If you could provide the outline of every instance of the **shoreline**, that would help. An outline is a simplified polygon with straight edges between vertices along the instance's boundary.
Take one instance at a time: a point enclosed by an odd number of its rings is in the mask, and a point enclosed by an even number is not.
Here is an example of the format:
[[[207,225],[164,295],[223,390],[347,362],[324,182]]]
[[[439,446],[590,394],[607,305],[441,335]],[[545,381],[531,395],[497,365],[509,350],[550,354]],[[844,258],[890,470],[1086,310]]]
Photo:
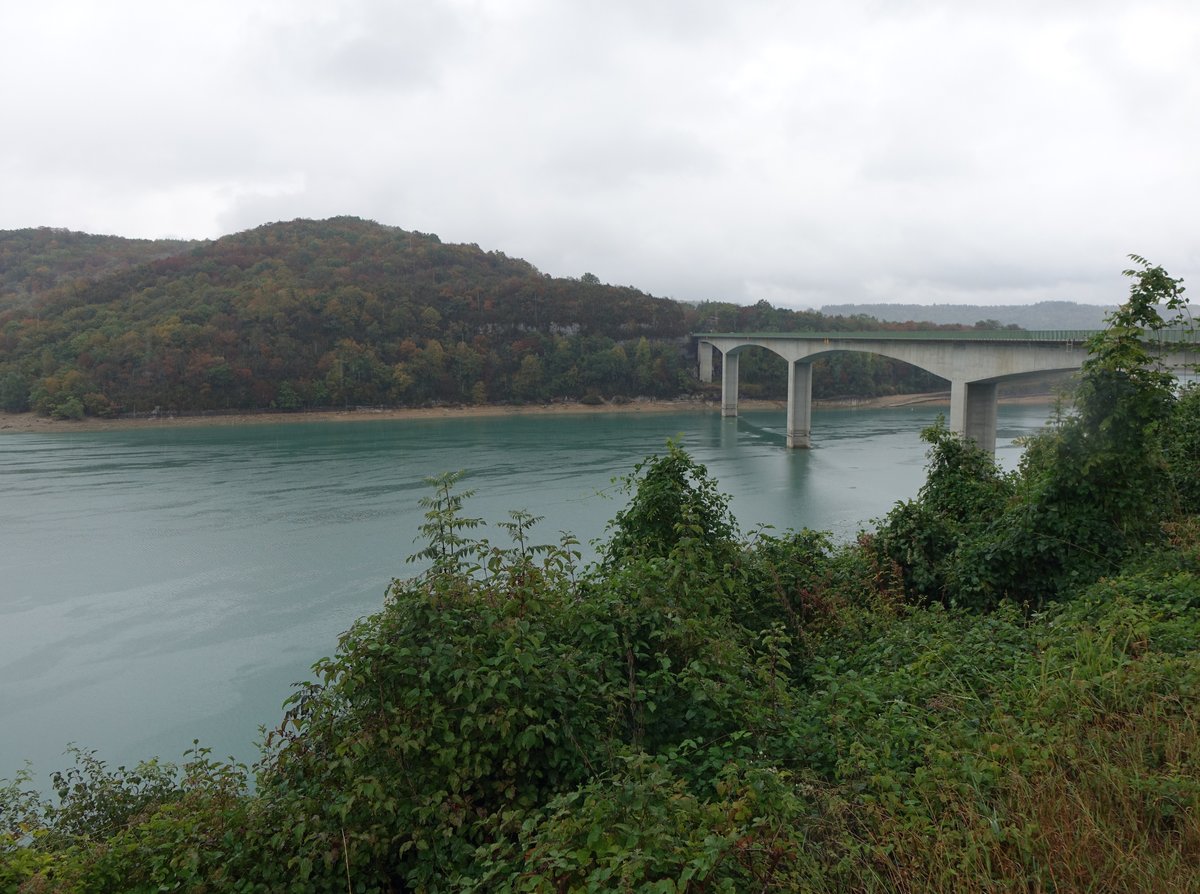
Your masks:
[[[31,413],[0,413],[0,434],[93,432],[131,429],[309,423],[352,423],[417,419],[480,418],[525,415],[590,415],[608,413],[656,413],[701,410],[720,412],[719,400],[633,400],[623,404],[588,405],[577,402],[528,405],[493,405],[386,409],[364,408],[345,410],[234,412],[226,414],[166,416],[105,419],[89,417],[82,420],[57,420]],[[876,397],[813,400],[813,408],[845,408],[870,409],[949,405],[949,391]],[[787,410],[784,400],[742,399],[737,403],[741,410]],[[1054,394],[1001,397],[1000,403],[1052,403]]]

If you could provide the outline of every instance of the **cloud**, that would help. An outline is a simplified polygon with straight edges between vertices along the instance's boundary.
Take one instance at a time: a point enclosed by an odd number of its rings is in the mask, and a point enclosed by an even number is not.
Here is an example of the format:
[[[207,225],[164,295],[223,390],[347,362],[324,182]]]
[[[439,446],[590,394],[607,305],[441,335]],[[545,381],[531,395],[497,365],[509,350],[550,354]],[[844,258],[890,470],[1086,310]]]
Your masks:
[[[852,300],[1029,301],[1068,297],[1107,303],[1120,296],[1125,253],[1136,250],[1185,278],[1200,272],[1200,245],[1191,222],[1199,198],[1200,10],[1184,0],[1016,0],[1004,4],[863,0],[795,4],[776,0],[579,4],[534,0],[432,0],[423,4],[360,0],[214,0],[206,4],[44,0],[0,9],[0,77],[13,86],[0,101],[9,139],[0,144],[0,227],[52,225],[133,235],[213,236],[273,220],[353,214],[521,255],[551,274],[598,276],[675,297],[779,301],[800,306]]]
[[[384,93],[436,86],[444,67],[452,61],[454,50],[466,33],[461,14],[450,5],[434,3],[396,3],[385,0],[347,0],[333,4],[296,3],[274,8],[273,15],[258,17],[246,39],[244,61],[246,75],[275,83],[280,91],[291,93],[299,89],[321,93],[357,92]]]

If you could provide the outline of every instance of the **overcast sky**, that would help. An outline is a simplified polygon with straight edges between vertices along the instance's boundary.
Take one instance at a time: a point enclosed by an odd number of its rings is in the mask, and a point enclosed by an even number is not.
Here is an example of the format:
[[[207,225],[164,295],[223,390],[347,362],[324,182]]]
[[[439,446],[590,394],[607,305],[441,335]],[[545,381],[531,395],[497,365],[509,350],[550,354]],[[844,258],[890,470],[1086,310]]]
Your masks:
[[[1193,0],[727,0],[10,0],[0,0],[0,230],[45,225],[127,236],[209,238],[279,220],[354,215],[525,258],[548,274],[598,277],[680,299],[766,300],[794,308],[844,302],[1017,303],[1056,298],[1114,304],[1126,294],[1125,255],[1136,251],[1200,289],[1200,4]]]

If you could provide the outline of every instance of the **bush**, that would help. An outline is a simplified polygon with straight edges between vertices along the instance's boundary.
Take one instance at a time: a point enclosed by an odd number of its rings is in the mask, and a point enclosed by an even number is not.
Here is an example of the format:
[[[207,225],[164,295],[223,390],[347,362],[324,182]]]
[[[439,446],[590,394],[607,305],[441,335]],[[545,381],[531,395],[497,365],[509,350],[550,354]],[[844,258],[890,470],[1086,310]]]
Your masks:
[[[1000,471],[992,455],[950,432],[940,418],[936,425],[923,431],[922,437],[929,445],[926,481],[915,500],[899,503],[881,523],[871,543],[881,561],[893,563],[899,569],[907,596],[917,602],[967,603],[984,609],[997,603],[993,593],[980,594],[979,588],[963,587],[963,567],[974,567],[955,558],[959,549],[981,535],[992,520],[1004,513],[1014,492],[1014,479]]]
[[[80,398],[71,396],[49,406],[49,414],[53,419],[72,420],[81,420],[85,414],[84,404]]]
[[[630,755],[617,775],[554,798],[544,816],[522,830],[518,851],[493,850],[490,870],[475,890],[503,890],[536,894],[563,891],[811,890],[804,883],[814,881],[814,862],[802,848],[806,808],[787,773],[771,769],[740,770],[731,766],[721,772],[715,798],[697,795],[666,761],[643,754]]]
[[[629,505],[618,513],[609,526],[610,538],[604,549],[604,565],[611,568],[633,558],[665,558],[674,555],[681,559],[702,561],[718,570],[737,561],[740,548],[737,542],[737,527],[728,508],[728,498],[718,492],[716,483],[708,475],[705,466],[696,463],[676,443],[668,442],[666,455],[651,457],[637,464],[624,481],[624,489],[632,495]]]
[[[1029,443],[1012,496],[1001,505],[978,504],[984,515],[966,530],[958,529],[942,508],[952,492],[898,515],[880,530],[881,547],[903,568],[910,590],[931,599],[939,588],[960,604],[986,608],[1008,598],[1035,608],[1076,594],[1102,575],[1115,573],[1129,554],[1162,541],[1162,525],[1175,512],[1174,490],[1158,432],[1173,419],[1176,378],[1157,366],[1148,336],[1181,319],[1183,305],[1181,282],[1134,256],[1137,268],[1124,271],[1133,280],[1128,301],[1110,316],[1108,328],[1091,340],[1075,400],[1075,413]],[[1160,306],[1177,314],[1169,321],[1159,316]],[[955,555],[946,563],[948,549]],[[1180,444],[1190,443],[1182,433]]]
[[[1169,479],[1181,511],[1190,514],[1200,514],[1200,385],[1192,383],[1182,391],[1169,418],[1165,420],[1161,428],[1163,456],[1167,464]]]

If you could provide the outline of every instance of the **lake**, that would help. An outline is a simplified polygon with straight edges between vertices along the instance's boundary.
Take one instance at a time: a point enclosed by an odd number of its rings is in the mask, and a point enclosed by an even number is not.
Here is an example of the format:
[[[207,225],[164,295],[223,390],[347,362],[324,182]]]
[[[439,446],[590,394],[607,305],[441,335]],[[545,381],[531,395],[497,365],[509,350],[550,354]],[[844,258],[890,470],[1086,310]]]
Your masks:
[[[580,537],[587,555],[625,499],[613,481],[674,436],[718,480],[744,533],[762,525],[827,529],[846,540],[898,500],[914,497],[923,480],[924,447],[917,434],[940,410],[924,407],[881,410],[818,410],[813,413],[813,450],[786,450],[783,412],[749,412],[730,420],[708,411],[229,426],[0,436],[0,779],[12,777],[28,758],[40,778],[69,762],[61,755],[69,742],[94,750],[115,765],[155,755],[176,761],[195,738],[221,755],[253,760],[259,725],[278,722],[281,702],[354,619],[377,609],[390,579],[417,571],[404,561],[414,550],[427,476],[464,468],[464,487],[476,489],[466,514],[503,522],[514,508],[545,517],[534,530],[534,542],[553,542],[564,529]],[[1051,410],[1046,406],[1001,406],[997,456],[1010,469],[1020,456],[1011,439],[1039,429]]]

